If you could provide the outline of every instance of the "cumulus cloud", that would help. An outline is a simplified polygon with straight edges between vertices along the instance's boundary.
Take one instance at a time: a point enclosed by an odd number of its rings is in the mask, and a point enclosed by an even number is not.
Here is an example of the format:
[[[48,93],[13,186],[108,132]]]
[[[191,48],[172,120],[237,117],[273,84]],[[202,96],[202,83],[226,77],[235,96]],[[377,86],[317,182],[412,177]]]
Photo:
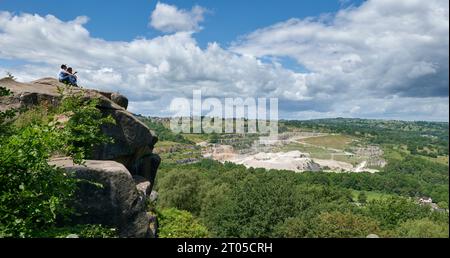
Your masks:
[[[162,3],[158,2],[154,11],[152,12],[149,25],[154,28],[160,31],[168,33],[183,31],[197,31],[201,29],[199,23],[204,20],[204,15],[207,10],[200,6],[194,6],[191,10],[187,10],[179,9],[175,6]]]
[[[211,43],[204,49],[200,48],[190,32],[181,32],[149,39],[138,39],[127,42],[113,42],[91,37],[84,26],[86,18],[78,18],[72,21],[64,22],[51,15],[45,16],[27,14],[15,15],[3,11],[0,15],[0,58],[6,65],[0,64],[0,73],[8,70],[21,80],[28,81],[44,76],[55,76],[60,63],[67,63],[78,70],[81,85],[120,92],[130,97],[135,112],[145,112],[150,115],[158,115],[167,109],[169,97],[190,97],[194,89],[201,89],[204,96],[227,97],[250,96],[283,96],[294,98],[290,89],[296,87],[296,93],[303,88],[301,75],[275,64],[263,62],[252,56],[235,54],[223,48],[218,43]],[[22,60],[27,63],[23,66],[13,67],[7,65],[8,60]],[[147,103],[153,103],[150,107]]]
[[[246,36],[240,41],[234,43],[233,50],[239,53],[251,54],[257,57],[270,56],[288,56],[296,60],[312,73],[307,77],[308,93],[313,96],[325,92],[333,94],[357,94],[383,96],[396,94],[407,97],[427,97],[448,96],[449,20],[448,1],[442,0],[421,1],[417,0],[401,0],[397,1],[381,0],[370,0],[357,7],[352,7],[340,11],[333,17],[326,20],[310,19],[293,19],[258,30]]]
[[[433,0],[427,1],[405,0],[392,1],[382,0],[370,0],[358,7],[349,7],[332,16],[323,16],[317,19],[294,19],[257,30],[236,42],[229,49],[212,42],[205,48],[199,47],[191,31],[199,29],[200,18],[189,26],[168,25],[170,19],[160,23],[161,30],[173,33],[153,38],[141,38],[130,41],[109,41],[92,37],[86,27],[87,17],[80,17],[70,21],[62,21],[51,15],[43,16],[27,14],[16,15],[6,12],[0,12],[0,73],[11,72],[23,82],[46,76],[55,76],[60,63],[68,63],[78,70],[82,85],[100,89],[120,92],[130,97],[130,109],[134,112],[149,115],[169,115],[168,107],[173,97],[190,97],[193,90],[201,89],[204,97],[279,97],[280,115],[285,118],[298,119],[341,116],[346,117],[440,120],[448,121],[448,48],[449,44],[448,5],[446,1]],[[284,56],[296,61],[309,72],[288,69],[283,64]],[[192,17],[195,8],[189,11],[170,6],[174,17]],[[155,10],[163,8],[168,6],[159,2]]]

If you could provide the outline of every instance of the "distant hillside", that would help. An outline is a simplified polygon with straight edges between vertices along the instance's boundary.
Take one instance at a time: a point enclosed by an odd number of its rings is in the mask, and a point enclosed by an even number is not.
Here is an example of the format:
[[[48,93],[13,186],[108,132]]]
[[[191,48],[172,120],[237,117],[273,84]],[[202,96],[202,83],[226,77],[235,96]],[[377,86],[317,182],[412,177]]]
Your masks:
[[[376,144],[385,144],[404,145],[411,154],[417,154],[431,157],[448,156],[449,132],[449,124],[445,122],[425,122],[421,121],[413,122],[406,121],[355,119],[341,118],[334,119],[322,119],[303,121],[283,121],[282,123],[288,127],[299,128],[321,132],[328,132],[341,133],[350,135],[361,136],[365,138],[370,142]]]

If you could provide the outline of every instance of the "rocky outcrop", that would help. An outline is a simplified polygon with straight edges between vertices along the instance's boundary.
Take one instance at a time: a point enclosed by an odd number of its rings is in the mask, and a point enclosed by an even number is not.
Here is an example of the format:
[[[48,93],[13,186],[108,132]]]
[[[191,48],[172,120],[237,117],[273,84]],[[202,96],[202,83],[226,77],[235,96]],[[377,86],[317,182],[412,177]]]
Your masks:
[[[74,93],[81,93],[84,98],[95,98],[99,100],[97,108],[105,115],[111,115],[115,120],[117,124],[104,126],[102,130],[105,134],[113,138],[113,143],[106,144],[99,146],[93,151],[91,161],[87,162],[85,167],[63,164],[66,169],[75,173],[77,177],[84,179],[88,178],[105,186],[102,191],[97,192],[87,186],[83,186],[78,196],[81,201],[78,207],[88,214],[82,217],[83,222],[96,222],[109,225],[117,225],[120,231],[121,236],[132,236],[141,237],[145,235],[143,231],[148,230],[148,226],[143,227],[144,221],[148,222],[148,218],[142,214],[145,208],[139,198],[145,198],[152,190],[157,170],[161,161],[158,155],[153,154],[153,149],[158,139],[150,132],[149,128],[127,111],[128,99],[120,94],[89,89],[72,88]],[[12,108],[25,108],[43,104],[57,106],[61,98],[59,88],[68,87],[53,78],[44,78],[28,83],[22,83],[8,78],[0,79],[0,86],[7,88],[12,92],[12,96],[2,97],[0,101],[0,111]],[[141,177],[138,183],[133,177]],[[138,189],[144,189],[144,194]]]
[[[128,105],[128,99],[122,95],[117,93],[112,93],[111,96],[111,100],[115,103],[122,107],[122,108],[127,109]]]
[[[88,160],[82,165],[73,164],[72,160],[67,158],[53,159],[50,163],[64,169],[69,172],[75,175],[76,179],[81,179],[78,184],[79,186],[77,191],[74,205],[78,214],[73,218],[77,223],[100,224],[107,226],[118,227],[119,237],[147,237],[152,236],[149,226],[151,218],[146,211],[146,196],[143,192],[139,191],[132,176],[129,172],[122,164],[112,161],[102,161]],[[149,185],[148,180],[145,184]]]
[[[99,101],[98,107],[104,115],[111,115],[116,121],[116,125],[107,125],[102,128],[103,132],[114,139],[114,143],[107,144],[97,147],[93,153],[91,158],[95,160],[113,160],[122,163],[131,173],[143,176],[149,179],[153,185],[153,180],[160,161],[158,156],[152,154],[154,146],[158,140],[150,131],[148,127],[145,125],[124,108],[128,103],[127,98],[119,94],[88,89],[73,88],[74,93],[81,92],[85,98],[97,98]],[[58,104],[60,97],[58,89],[67,87],[53,78],[44,78],[28,83],[23,83],[15,81],[9,78],[0,79],[0,85],[7,88],[12,91],[13,95],[8,97],[2,97],[0,106],[0,110],[4,110],[12,108],[28,107],[41,104],[54,105]],[[143,162],[147,166],[141,166]]]

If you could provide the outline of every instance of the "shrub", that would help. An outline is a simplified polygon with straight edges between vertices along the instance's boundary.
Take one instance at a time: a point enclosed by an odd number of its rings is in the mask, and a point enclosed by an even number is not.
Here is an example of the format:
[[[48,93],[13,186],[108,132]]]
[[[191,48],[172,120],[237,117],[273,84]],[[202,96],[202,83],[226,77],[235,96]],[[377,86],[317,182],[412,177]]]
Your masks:
[[[329,238],[363,238],[370,234],[377,234],[380,230],[377,221],[371,218],[360,215],[354,214],[348,212],[344,213],[340,212],[327,212],[319,215],[314,221],[313,227],[314,231],[312,235],[316,237]]]
[[[4,137],[9,129],[9,125],[8,120],[12,119],[15,115],[16,114],[16,110],[12,109],[4,111],[2,111],[0,113],[0,137]],[[11,91],[3,87],[0,87],[0,97],[8,96],[11,95]]]
[[[274,233],[275,238],[276,237],[289,238],[302,238],[307,237],[309,231],[311,227],[310,226],[303,218],[297,217],[292,217],[294,218],[289,218],[284,221],[284,223],[280,224],[276,229]]]
[[[114,238],[118,236],[115,228],[109,228],[99,225],[85,224],[87,225],[77,225],[69,227],[52,228],[48,230],[40,231],[35,233],[32,237],[37,238],[70,238],[71,236],[75,236],[79,238]]]
[[[48,230],[55,226],[58,221],[64,221],[73,211],[69,205],[76,187],[76,180],[63,170],[49,164],[49,160],[54,153],[61,153],[71,156],[76,163],[82,163],[82,159],[87,156],[95,145],[104,142],[108,138],[101,134],[100,126],[111,121],[111,118],[103,118],[100,111],[96,108],[97,100],[84,100],[80,95],[64,94],[62,98],[59,114],[70,111],[67,122],[62,123],[50,117],[36,116],[40,119],[24,119],[20,127],[15,127],[8,123],[8,119],[12,119],[15,111],[0,112],[0,175],[0,237],[27,237],[43,230]],[[10,93],[2,88],[0,92],[3,96]],[[7,134],[6,131],[12,131],[12,134]]]
[[[200,208],[200,199],[199,195],[200,185],[200,177],[198,172],[185,170],[172,170],[159,180],[158,187],[166,190],[161,192],[158,198],[158,202],[159,206],[165,208],[174,207],[181,210],[185,210],[191,212],[195,214],[199,212]]]
[[[403,223],[398,227],[396,231],[397,235],[401,237],[412,238],[449,238],[449,227],[448,223],[438,223],[434,222],[427,218],[418,220],[409,220]]]
[[[367,203],[364,209],[364,214],[380,221],[381,222],[381,226],[387,229],[392,229],[400,223],[413,219],[420,219],[429,216],[431,212],[429,207],[419,205],[408,199],[400,197],[391,197],[385,200],[374,200]]]
[[[26,128],[11,137],[0,143],[0,235],[8,237],[22,237],[29,236],[34,231],[55,223],[58,216],[68,215],[72,210],[66,205],[72,196],[75,189],[75,181],[62,170],[48,164],[48,160],[51,153],[61,148],[61,135],[54,127],[34,125]]]
[[[181,211],[173,208],[161,210],[158,216],[159,224],[159,232],[158,236],[162,238],[205,238],[209,236],[209,233],[206,227],[200,224],[193,216],[193,215],[186,211]]]
[[[63,130],[66,149],[65,150],[66,154],[71,156],[77,162],[90,157],[94,147],[107,142],[112,142],[112,139],[103,134],[100,127],[105,124],[115,124],[115,120],[110,116],[104,118],[97,106],[99,103],[99,99],[87,99],[82,96],[82,92],[75,93],[70,90],[67,91],[61,90],[62,100],[57,113],[63,120],[68,118],[68,122],[63,125],[65,130]]]

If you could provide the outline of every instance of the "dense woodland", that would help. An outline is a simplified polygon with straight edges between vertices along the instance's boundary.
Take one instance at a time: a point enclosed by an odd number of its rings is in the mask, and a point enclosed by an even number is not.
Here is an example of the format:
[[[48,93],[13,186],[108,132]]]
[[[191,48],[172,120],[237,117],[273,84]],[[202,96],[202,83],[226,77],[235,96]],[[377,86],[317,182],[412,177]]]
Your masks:
[[[388,171],[377,175],[363,174],[296,173],[288,171],[267,171],[263,169],[250,169],[229,163],[223,164],[209,160],[204,160],[200,163],[188,165],[174,165],[163,167],[159,174],[157,186],[160,196],[156,206],[158,210],[175,209],[189,212],[197,219],[196,223],[207,227],[210,236],[223,237],[364,237],[370,234],[377,234],[383,237],[437,237],[448,236],[448,213],[441,211],[431,211],[429,207],[418,205],[411,196],[419,195],[429,191],[434,191],[426,181],[416,180],[420,175],[400,176],[404,172],[392,173]],[[386,198],[367,201],[361,193],[355,201],[350,189],[355,189],[369,192],[375,190],[386,193]],[[437,191],[436,195],[442,194],[442,206],[446,205],[448,194],[448,187],[438,175],[435,181],[440,181],[442,192]],[[183,232],[191,229],[185,224],[179,224],[174,232]],[[406,163],[396,166],[408,170],[410,166]],[[443,174],[446,170],[439,170],[436,175]],[[166,222],[173,229],[173,224]]]

